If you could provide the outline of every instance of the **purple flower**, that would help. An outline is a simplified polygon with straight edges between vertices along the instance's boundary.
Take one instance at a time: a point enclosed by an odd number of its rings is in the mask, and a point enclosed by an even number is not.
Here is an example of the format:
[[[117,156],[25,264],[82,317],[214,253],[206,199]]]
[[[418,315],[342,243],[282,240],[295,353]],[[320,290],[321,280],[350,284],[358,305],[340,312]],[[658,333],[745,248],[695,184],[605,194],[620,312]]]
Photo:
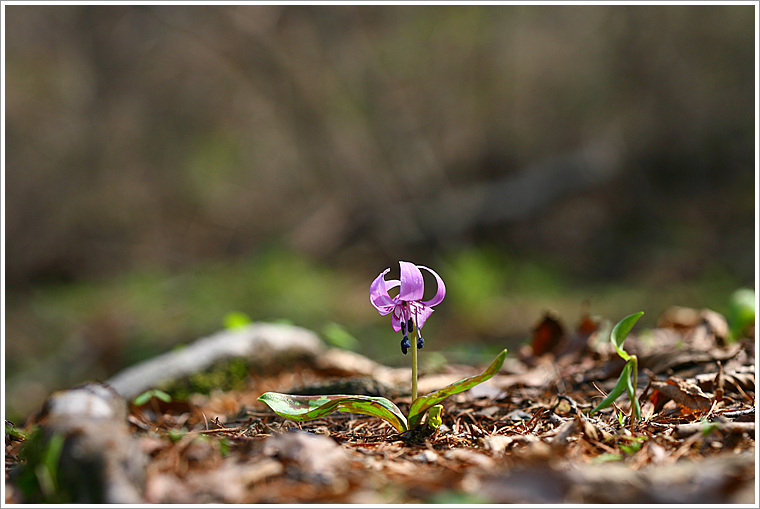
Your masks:
[[[403,337],[401,344],[402,351],[405,355],[410,347],[408,333],[414,332],[415,324],[417,328],[417,348],[423,348],[424,340],[421,335],[421,330],[427,319],[435,311],[431,308],[438,304],[444,299],[446,290],[443,281],[436,272],[429,268],[400,260],[400,280],[385,280],[384,276],[391,270],[386,268],[372,283],[370,289],[370,301],[382,316],[392,313],[391,322],[394,332],[402,331]],[[424,290],[424,281],[420,269],[425,269],[435,277],[437,284],[437,290],[435,296],[427,301],[422,301]],[[398,296],[390,297],[388,291],[400,285]]]

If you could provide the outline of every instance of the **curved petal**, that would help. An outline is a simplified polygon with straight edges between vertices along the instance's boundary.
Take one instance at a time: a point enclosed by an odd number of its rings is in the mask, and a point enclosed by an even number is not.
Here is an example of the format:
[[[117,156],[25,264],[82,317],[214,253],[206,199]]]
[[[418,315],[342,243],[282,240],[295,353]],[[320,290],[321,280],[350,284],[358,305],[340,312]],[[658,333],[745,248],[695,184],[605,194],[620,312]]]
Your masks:
[[[396,303],[388,294],[386,283],[384,277],[391,269],[386,269],[371,283],[370,290],[370,303],[383,314],[388,314],[386,313],[382,313],[381,308],[389,306],[395,306]]]
[[[391,324],[394,331],[397,332],[401,331],[401,323],[400,319],[401,311],[401,306],[397,306],[392,310],[393,312],[391,319]]]
[[[417,325],[418,329],[422,329],[426,321],[434,311],[431,307],[428,307],[423,305],[419,307],[418,306],[414,319]]]
[[[387,280],[389,281],[385,281],[385,285],[386,291],[388,291],[396,287],[400,286],[400,281],[398,280]],[[394,301],[397,300],[392,297],[390,298],[394,300]]]
[[[424,291],[424,280],[421,272],[415,264],[408,262],[400,261],[400,290],[397,299],[401,301],[418,301],[423,297]]]
[[[431,299],[427,301],[422,302],[423,305],[431,307],[436,305],[440,303],[444,298],[446,293],[446,288],[444,282],[436,272],[429,268],[424,266],[417,266],[420,268],[424,269],[428,271],[435,277],[437,285],[437,290],[435,296]]]
[[[394,310],[395,306],[383,306],[377,307],[376,305],[376,310],[378,311],[380,315],[384,316],[390,313]]]

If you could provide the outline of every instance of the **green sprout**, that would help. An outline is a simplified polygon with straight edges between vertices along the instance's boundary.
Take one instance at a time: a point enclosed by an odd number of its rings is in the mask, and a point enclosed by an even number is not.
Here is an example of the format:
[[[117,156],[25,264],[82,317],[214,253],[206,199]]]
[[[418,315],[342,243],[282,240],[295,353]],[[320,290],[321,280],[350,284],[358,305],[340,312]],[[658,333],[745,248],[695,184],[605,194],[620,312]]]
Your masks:
[[[170,440],[175,443],[182,439],[189,431],[184,427],[183,427],[179,429],[170,429],[167,431],[167,435]]]
[[[701,432],[704,437],[709,436],[715,430],[719,429],[719,423],[715,422],[710,422],[703,418],[697,421],[701,423]]]
[[[158,399],[167,403],[171,402],[171,396],[165,392],[157,389],[150,389],[140,394],[134,398],[132,402],[136,406],[140,406],[146,403],[154,397]]]
[[[617,412],[617,417],[620,428],[623,428],[624,426],[624,416],[623,412]]]
[[[616,324],[611,333],[610,339],[618,354],[626,363],[614,388],[588,415],[592,415],[598,411],[611,405],[623,392],[627,392],[631,403],[633,416],[637,421],[641,419],[641,412],[636,393],[638,362],[637,356],[628,354],[623,348],[623,344],[627,336],[635,324],[644,313],[643,311],[629,315]]]
[[[728,310],[728,320],[730,327],[730,332],[731,340],[735,340],[739,339],[745,335],[747,327],[755,323],[755,290],[747,288],[741,288],[732,293],[729,299]]]
[[[620,438],[629,443],[625,444],[619,444],[619,448],[625,455],[630,456],[634,454],[639,451],[642,447],[644,442],[647,440],[647,436],[624,436]]]

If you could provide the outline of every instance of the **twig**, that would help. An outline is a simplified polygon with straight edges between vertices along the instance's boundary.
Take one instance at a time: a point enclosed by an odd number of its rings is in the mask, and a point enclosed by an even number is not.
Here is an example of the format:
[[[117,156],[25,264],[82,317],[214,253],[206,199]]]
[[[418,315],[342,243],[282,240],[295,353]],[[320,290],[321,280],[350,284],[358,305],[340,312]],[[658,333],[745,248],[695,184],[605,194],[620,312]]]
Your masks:
[[[755,422],[706,423],[704,422],[697,422],[695,423],[683,424],[675,426],[673,433],[673,438],[684,438],[711,428],[716,429],[724,433],[729,433],[736,432],[754,435],[755,429]]]
[[[236,428],[226,428],[210,429],[198,430],[197,433],[204,434],[220,433],[229,432],[239,432],[239,431],[244,428],[238,427]],[[191,431],[187,433],[189,434],[194,433]]]
[[[719,411],[719,415],[728,418],[734,418],[742,416],[753,415],[755,414],[755,408],[754,407],[750,408],[735,410],[731,410]]]

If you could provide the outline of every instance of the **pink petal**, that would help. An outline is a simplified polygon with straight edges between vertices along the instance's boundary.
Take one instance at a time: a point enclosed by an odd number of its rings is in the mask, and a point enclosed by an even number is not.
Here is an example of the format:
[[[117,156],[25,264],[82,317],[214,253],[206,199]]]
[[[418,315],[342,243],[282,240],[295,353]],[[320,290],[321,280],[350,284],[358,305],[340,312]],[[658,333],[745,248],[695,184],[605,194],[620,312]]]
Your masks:
[[[393,309],[393,313],[391,317],[391,323],[392,327],[395,332],[399,332],[401,329],[400,315],[401,307],[397,306]]]
[[[399,261],[401,275],[400,280],[401,284],[399,294],[396,298],[401,301],[418,301],[423,297],[424,291],[424,280],[421,272],[416,265],[405,261]]]
[[[390,313],[394,310],[394,306],[383,306],[379,307],[376,307],[376,308],[380,315],[384,316]]]
[[[431,316],[434,311],[432,308],[425,306],[421,306],[417,311],[415,319],[415,323],[417,324],[417,327],[421,330],[425,323],[427,319]]]
[[[431,299],[422,303],[423,305],[432,307],[440,303],[444,299],[446,292],[446,288],[444,283],[440,277],[436,272],[429,268],[422,266],[417,266],[430,272],[435,277],[437,284],[437,290],[435,296]]]
[[[370,303],[382,314],[387,314],[389,311],[383,312],[385,307],[391,306],[395,306],[396,302],[388,295],[386,284],[384,277],[391,269],[385,269],[372,283],[370,289]]]
[[[387,280],[389,281],[385,281],[386,292],[396,287],[400,286],[400,281],[398,280]],[[398,299],[391,297],[392,300],[396,301]]]

